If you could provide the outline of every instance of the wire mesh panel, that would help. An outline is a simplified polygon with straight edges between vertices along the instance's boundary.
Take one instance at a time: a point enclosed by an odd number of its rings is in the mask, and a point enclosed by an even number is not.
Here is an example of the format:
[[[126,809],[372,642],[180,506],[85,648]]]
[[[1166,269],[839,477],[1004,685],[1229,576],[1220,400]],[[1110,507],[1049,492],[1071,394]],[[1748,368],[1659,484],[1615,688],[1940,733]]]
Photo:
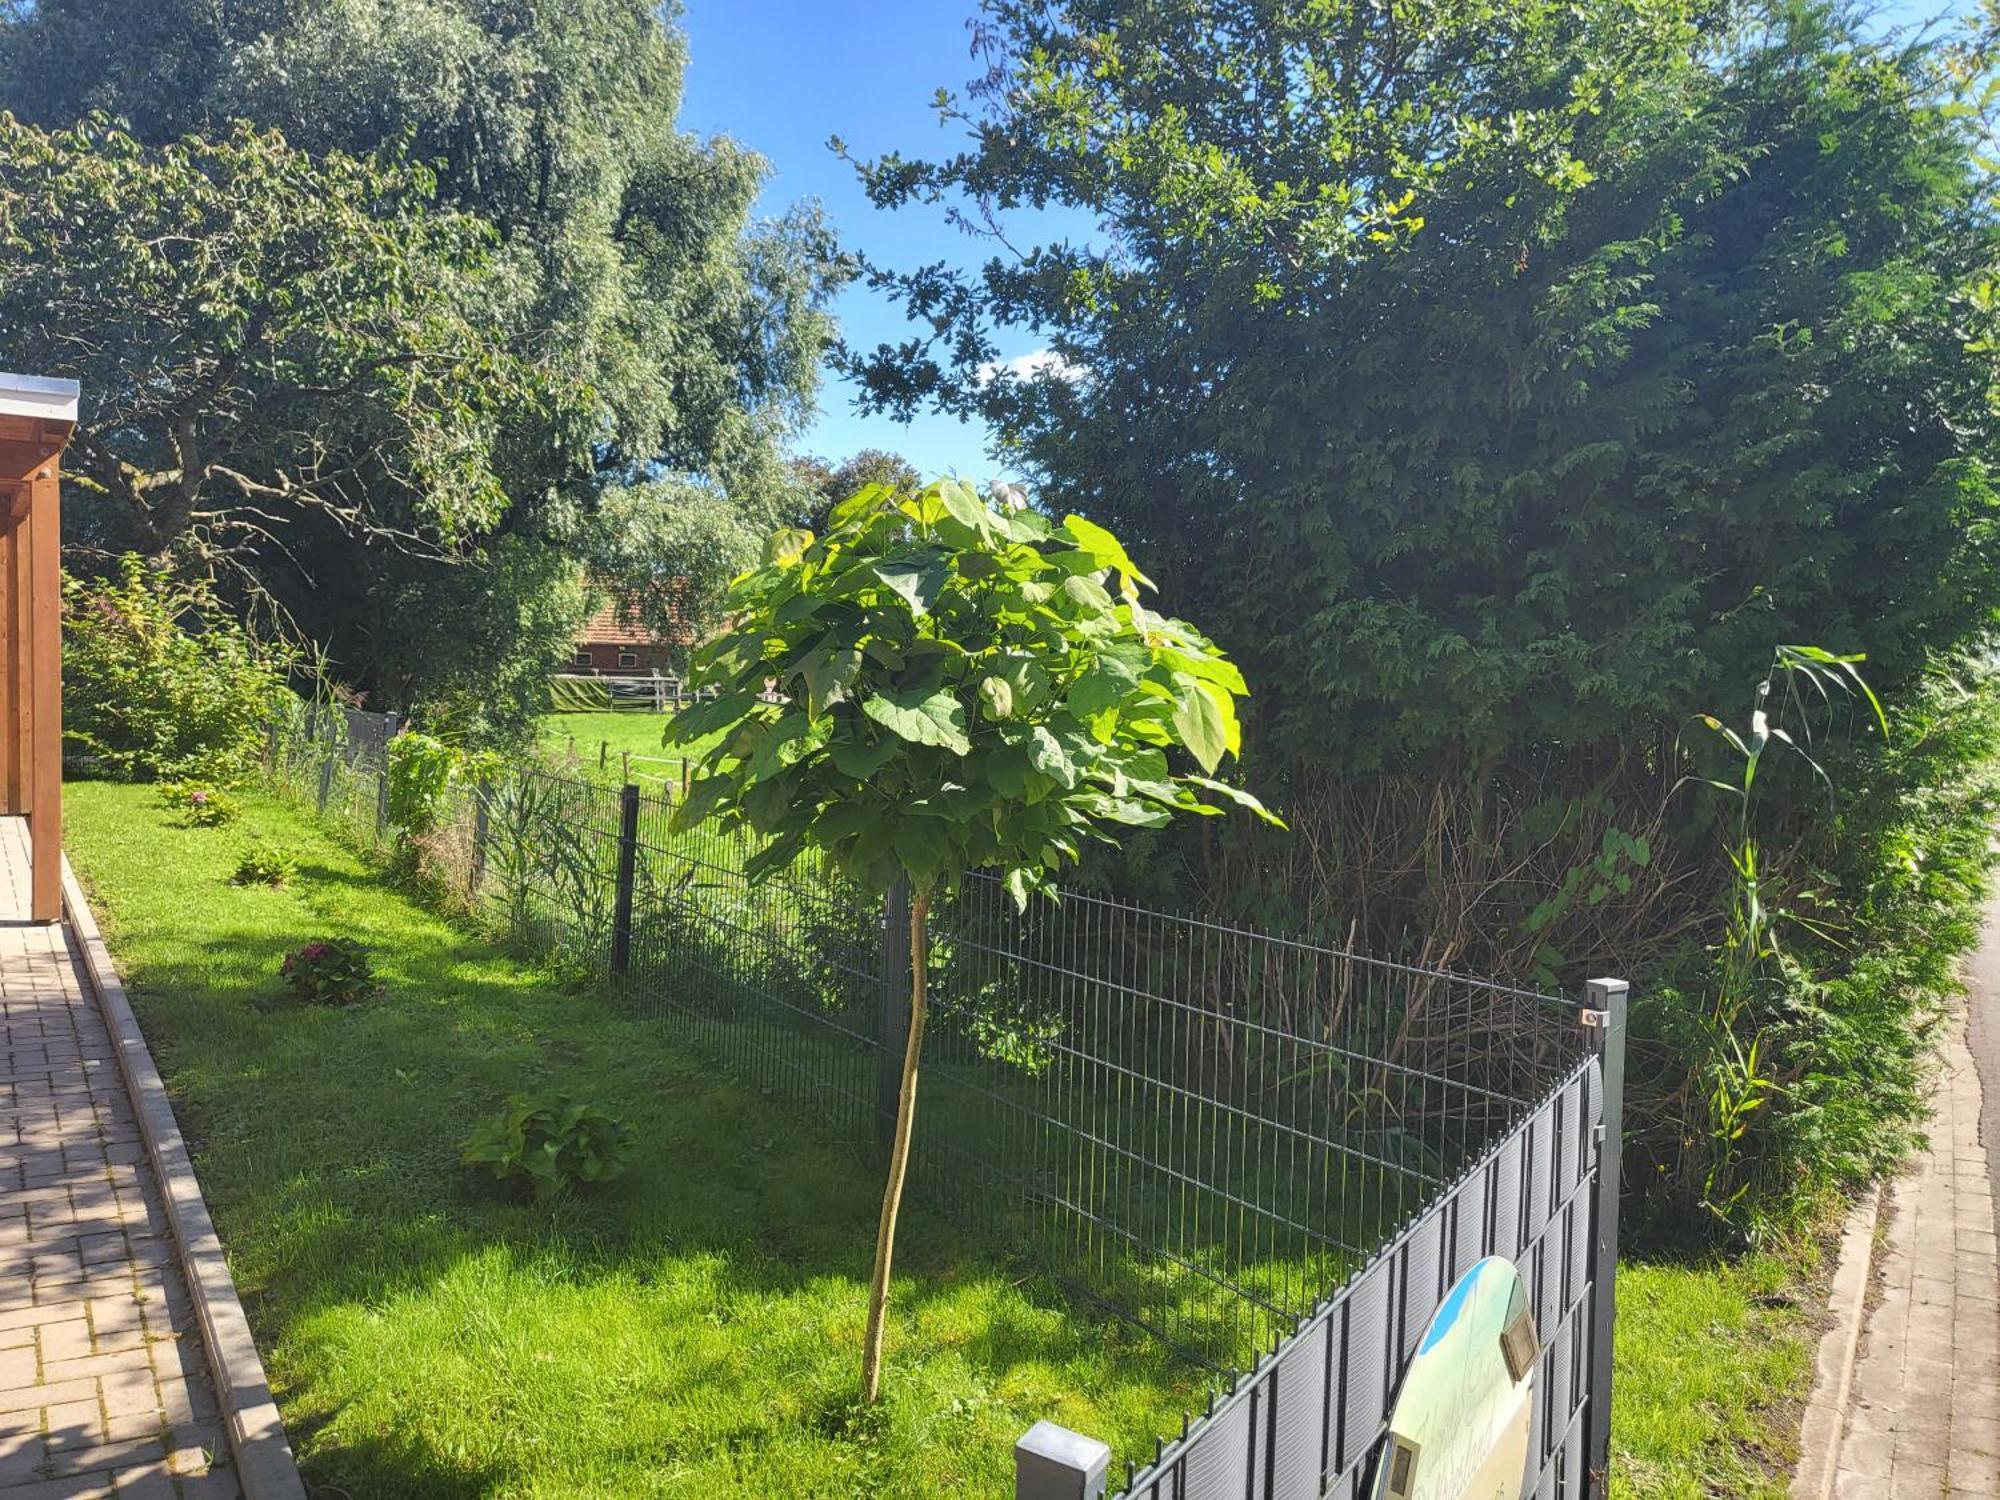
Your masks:
[[[566,965],[603,973],[608,968],[616,903],[620,808],[617,790],[574,777],[539,771],[498,778],[483,788],[482,899],[486,908],[516,943],[557,956]]]
[[[995,880],[972,876],[934,918],[931,1016],[916,1163],[928,1183],[1001,1223],[1014,1239],[1044,1245],[1062,1274],[1210,1364],[1224,1368],[1251,1363],[1512,1121],[1576,1049],[1571,1008],[1530,993],[1150,910],[1086,891],[1021,912]]]
[[[359,842],[374,848],[384,834],[389,740],[396,734],[396,716],[322,703],[302,703],[271,729],[266,756],[267,775],[290,793],[313,803],[321,814],[343,825]]]
[[[883,997],[884,912],[880,901],[866,901],[813,857],[802,858],[780,872],[755,881],[746,873],[751,841],[708,824],[680,833],[670,827],[672,804],[665,793],[639,793],[637,801],[631,955],[625,993],[636,1005],[674,1021],[754,1085],[863,1140],[875,1108],[879,1024]]]

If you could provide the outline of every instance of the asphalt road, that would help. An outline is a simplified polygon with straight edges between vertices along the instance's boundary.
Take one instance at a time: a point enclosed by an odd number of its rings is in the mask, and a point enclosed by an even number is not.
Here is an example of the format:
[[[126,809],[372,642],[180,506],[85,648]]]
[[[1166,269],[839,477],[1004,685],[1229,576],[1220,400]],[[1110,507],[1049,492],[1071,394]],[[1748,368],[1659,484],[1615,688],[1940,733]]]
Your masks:
[[[1968,965],[1969,1015],[1968,1042],[1980,1076],[1982,1091],[1980,1136],[1987,1153],[1989,1172],[1996,1199],[2000,1199],[2000,896],[1996,896],[1986,907],[1981,943]]]

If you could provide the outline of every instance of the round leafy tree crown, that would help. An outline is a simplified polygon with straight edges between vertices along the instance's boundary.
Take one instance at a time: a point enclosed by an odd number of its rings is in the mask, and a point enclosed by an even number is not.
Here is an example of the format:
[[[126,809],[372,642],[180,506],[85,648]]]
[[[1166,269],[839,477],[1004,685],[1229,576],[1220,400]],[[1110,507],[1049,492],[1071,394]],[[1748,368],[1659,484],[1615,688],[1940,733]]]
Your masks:
[[[833,509],[825,535],[789,529],[771,535],[762,565],[734,580],[727,597],[728,626],[694,653],[695,682],[720,694],[677,719],[672,739],[685,745],[720,731],[674,820],[680,829],[714,818],[767,839],[750,863],[751,875],[787,865],[805,848],[819,848],[860,888],[880,892],[905,875],[919,891],[954,882],[963,870],[993,870],[1021,904],[1091,838],[1114,843],[1116,826],[1161,827],[1176,813],[1217,814],[1230,802],[1277,822],[1254,797],[1213,777],[1241,740],[1234,700],[1247,692],[1240,671],[1196,628],[1146,609],[1140,590],[1152,587],[1111,532],[1075,514],[1057,524],[1027,508],[991,505],[963,481],[945,479],[912,496],[873,484]],[[1185,751],[1200,773],[1176,772],[1174,752]]]

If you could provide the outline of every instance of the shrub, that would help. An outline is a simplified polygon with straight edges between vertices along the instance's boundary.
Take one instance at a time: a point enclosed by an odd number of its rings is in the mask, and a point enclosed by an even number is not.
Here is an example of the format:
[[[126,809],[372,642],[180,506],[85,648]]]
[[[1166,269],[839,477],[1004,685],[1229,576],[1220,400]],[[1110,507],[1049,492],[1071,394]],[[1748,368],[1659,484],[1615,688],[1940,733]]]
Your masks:
[[[294,995],[309,1003],[339,1006],[356,1004],[372,996],[379,987],[365,946],[350,938],[335,937],[311,942],[286,956],[279,971]]]
[[[284,692],[288,657],[282,649],[253,635],[227,613],[206,584],[182,582],[128,554],[112,579],[64,581],[64,730],[67,752],[124,777],[169,776],[196,771],[225,782],[248,770]]]
[[[242,810],[240,803],[226,791],[205,782],[185,781],[170,783],[162,788],[161,800],[169,808],[180,813],[179,821],[183,826],[209,828],[228,826],[240,818]]]
[[[298,869],[296,858],[287,851],[273,848],[254,839],[242,852],[231,878],[231,884],[282,887],[296,878]]]
[[[393,824],[416,836],[427,835],[437,830],[446,796],[455,782],[499,774],[501,759],[493,752],[470,752],[430,734],[405,730],[388,742],[389,790],[389,818]]]
[[[521,1095],[511,1096],[500,1112],[479,1126],[462,1145],[465,1165],[488,1168],[498,1183],[530,1183],[537,1198],[544,1200],[575,1188],[610,1181],[624,1172],[630,1147],[629,1133],[624,1125],[595,1106],[557,1094],[536,1099]]]

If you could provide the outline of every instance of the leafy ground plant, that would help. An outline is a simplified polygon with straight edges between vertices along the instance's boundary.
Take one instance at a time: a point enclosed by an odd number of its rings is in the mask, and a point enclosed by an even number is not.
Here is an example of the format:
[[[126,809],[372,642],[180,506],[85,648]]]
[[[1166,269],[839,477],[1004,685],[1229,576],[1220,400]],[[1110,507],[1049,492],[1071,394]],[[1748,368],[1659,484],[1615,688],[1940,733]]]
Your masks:
[[[196,781],[170,782],[162,788],[161,796],[164,803],[178,811],[183,824],[190,827],[211,828],[230,826],[241,817],[241,805],[233,795],[206,782]]]
[[[745,867],[753,880],[785,871],[806,850],[820,851],[862,891],[879,894],[907,881],[912,962],[910,1019],[882,1212],[862,1373],[863,1401],[877,1399],[895,1234],[910,1145],[927,1000],[927,918],[933,893],[971,870],[991,870],[1022,907],[1093,841],[1114,845],[1122,828],[1163,828],[1178,814],[1219,814],[1232,803],[1277,823],[1254,797],[1214,776],[1241,744],[1235,701],[1247,691],[1239,670],[1194,627],[1146,608],[1140,590],[1152,587],[1114,535],[1079,515],[1055,523],[1009,496],[996,509],[963,482],[945,479],[914,495],[874,484],[832,509],[824,537],[793,528],[772,535],[763,565],[732,584],[725,606],[734,624],[695,653],[695,685],[718,696],[672,721],[669,747],[717,735],[674,819],[678,831],[715,819],[762,842]]]
[[[546,1200],[578,1188],[608,1182],[623,1174],[631,1149],[630,1134],[624,1124],[595,1105],[558,1094],[534,1098],[518,1094],[511,1097],[497,1115],[482,1123],[463,1144],[462,1157],[467,1166],[484,1167],[500,1183],[528,1183],[538,1199]]]
[[[290,852],[273,846],[260,839],[254,838],[244,847],[229,883],[240,886],[255,885],[282,887],[297,879],[298,861]]]
[[[367,948],[352,937],[332,937],[311,942],[284,956],[279,972],[292,992],[299,1000],[318,1005],[341,1006],[357,1004],[375,994],[379,987]]]

